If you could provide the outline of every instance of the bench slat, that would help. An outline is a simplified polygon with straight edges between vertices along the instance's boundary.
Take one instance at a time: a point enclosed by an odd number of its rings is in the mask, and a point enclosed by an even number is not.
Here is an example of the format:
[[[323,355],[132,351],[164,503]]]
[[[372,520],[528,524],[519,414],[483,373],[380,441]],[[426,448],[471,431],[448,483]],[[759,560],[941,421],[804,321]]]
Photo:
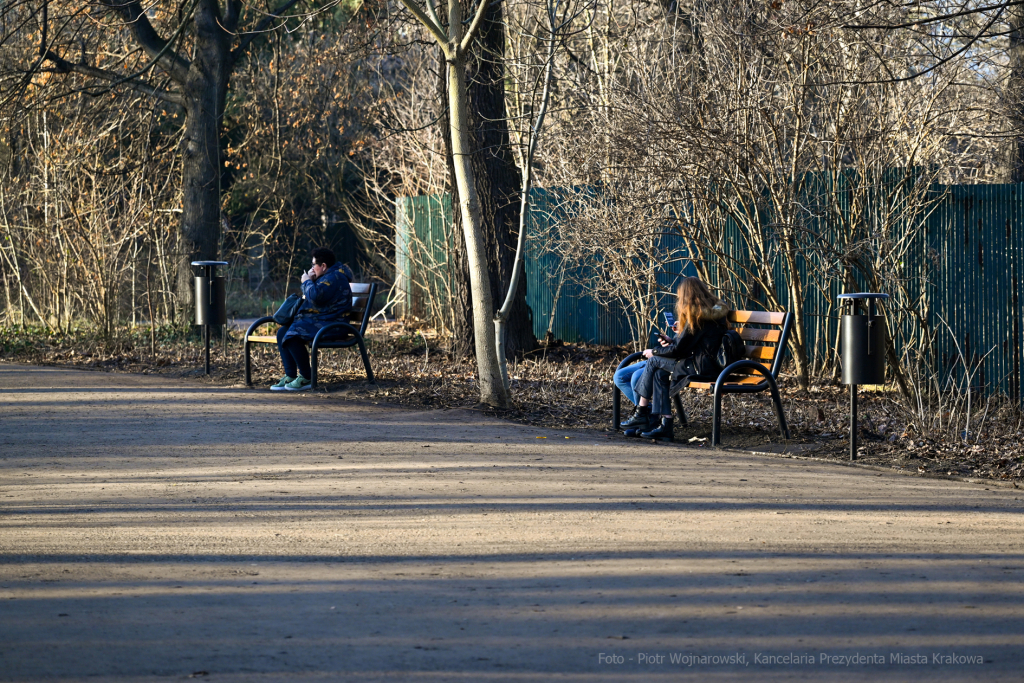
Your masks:
[[[361,313],[364,311],[367,304],[368,298],[367,296],[358,296],[352,298],[352,307],[351,311]]]
[[[775,357],[776,347],[772,346],[758,346],[748,345],[745,346],[746,352],[745,357],[754,360],[771,360]]]
[[[786,314],[781,312],[743,311],[730,311],[727,317],[730,322],[780,325],[784,323]]]
[[[725,383],[725,386],[736,385],[753,385],[758,384],[765,379],[759,375],[757,376],[749,376],[738,379],[731,380]],[[713,389],[715,382],[691,382],[688,386],[689,388],[698,389],[709,390]]]
[[[753,341],[778,343],[781,338],[781,330],[775,329],[762,329],[746,327],[735,328],[743,340],[749,342]]]
[[[747,385],[758,384],[764,381],[764,377],[760,375],[751,375],[739,379],[731,380],[725,384]],[[713,386],[712,382],[711,386]]]
[[[361,294],[366,295],[369,293],[371,285],[370,283],[350,283],[350,288],[353,295]]]
[[[745,375],[750,375],[757,374],[757,371],[751,368],[741,368],[733,371],[732,376]],[[760,363],[766,370],[770,372],[770,368],[768,364],[758,359],[745,358],[744,360],[754,360]]]
[[[254,335],[250,335],[246,338],[249,342],[268,343],[277,343],[277,339],[276,335],[274,336]]]

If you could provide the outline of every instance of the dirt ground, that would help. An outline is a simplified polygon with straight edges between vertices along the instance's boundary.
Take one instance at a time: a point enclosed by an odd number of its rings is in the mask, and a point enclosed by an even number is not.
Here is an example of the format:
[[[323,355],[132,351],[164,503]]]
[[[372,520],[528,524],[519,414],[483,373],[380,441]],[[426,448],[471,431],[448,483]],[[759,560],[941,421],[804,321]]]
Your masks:
[[[910,405],[894,384],[859,391],[859,461],[890,470],[960,480],[986,480],[1024,486],[1024,414],[1018,401],[1005,396],[958,392],[949,386],[944,394],[926,396]],[[0,362],[162,375],[223,387],[244,382],[241,337],[246,321],[235,321],[227,337],[216,334],[211,350],[212,376],[202,376],[203,345],[182,327],[129,326],[106,338],[87,326],[57,333],[37,328],[0,327]],[[374,321],[365,336],[377,381],[368,383],[358,353],[350,349],[320,354],[320,389],[335,399],[394,404],[413,410],[470,409],[479,401],[475,362],[451,352],[452,340],[434,330],[404,321]],[[510,364],[512,406],[493,415],[516,423],[553,429],[610,430],[614,369],[630,351],[624,348],[562,343],[555,339]],[[782,437],[769,393],[725,395],[721,414],[723,442],[729,449],[755,451],[797,448],[824,460],[848,461],[849,390],[827,374],[813,377],[807,390],[801,390],[795,376],[783,370],[778,378],[791,438]],[[710,392],[683,391],[682,399],[690,425],[676,424],[676,439],[695,445],[710,442],[713,404]],[[268,386],[280,379],[280,360],[275,344],[255,344],[253,350],[253,380],[256,386]],[[623,400],[626,415],[632,406]]]
[[[137,681],[203,679],[214,681],[668,681],[688,675],[704,680],[1020,680],[1024,657],[1024,495],[1010,486],[929,479],[802,459],[640,443],[609,435],[515,424],[466,410],[420,411],[311,393],[282,394],[161,377],[0,364],[0,681]]]

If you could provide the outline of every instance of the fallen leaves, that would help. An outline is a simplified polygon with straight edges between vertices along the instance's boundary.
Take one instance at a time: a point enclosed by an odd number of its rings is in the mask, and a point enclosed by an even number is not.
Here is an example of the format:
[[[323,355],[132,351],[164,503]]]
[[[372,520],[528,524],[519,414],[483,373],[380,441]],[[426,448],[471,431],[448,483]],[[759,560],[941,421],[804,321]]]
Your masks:
[[[359,355],[354,349],[327,350],[321,353],[319,382],[328,397],[436,409],[472,409],[479,399],[473,360],[457,358],[445,350],[445,342],[433,330],[414,330],[397,322],[374,323],[366,337],[377,382],[367,384]],[[908,472],[1017,482],[1024,479],[1024,454],[1021,412],[1011,404],[991,411],[981,433],[968,435],[969,439],[920,430],[894,394],[870,392],[860,395],[860,461]],[[611,421],[611,375],[627,350],[578,344],[561,344],[537,350],[509,367],[514,405],[508,411],[492,411],[498,416],[526,424],[555,429],[587,429],[608,432]],[[168,337],[159,343],[155,358],[150,353],[147,327],[119,339],[104,341],[83,332],[66,335],[20,333],[15,337],[0,332],[4,359],[21,362],[92,367],[107,370],[168,374],[221,383],[240,384],[243,376],[239,333],[232,333],[225,348],[216,336],[210,352],[214,373],[208,380],[202,372],[203,346],[198,339]],[[843,460],[848,458],[849,397],[847,387],[821,381],[801,393],[792,377],[782,377],[781,392],[794,443],[815,444],[814,456]],[[776,417],[768,394],[724,396],[722,418],[723,445],[753,451],[767,443],[782,443]],[[676,425],[676,439],[692,446],[708,445],[712,414],[711,394],[686,390],[682,395],[689,426]],[[267,386],[280,378],[280,359],[274,345],[255,345],[253,357],[253,379],[256,386]]]

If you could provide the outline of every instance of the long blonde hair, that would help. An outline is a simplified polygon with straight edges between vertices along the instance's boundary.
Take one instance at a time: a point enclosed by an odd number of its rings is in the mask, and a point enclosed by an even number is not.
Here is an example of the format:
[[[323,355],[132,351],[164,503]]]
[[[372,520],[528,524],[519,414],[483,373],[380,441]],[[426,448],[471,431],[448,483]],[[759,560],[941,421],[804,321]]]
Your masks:
[[[719,303],[706,284],[696,277],[687,277],[682,280],[677,289],[677,299],[675,309],[676,318],[681,323],[680,332],[688,327],[691,332],[697,331],[709,315],[714,306]]]

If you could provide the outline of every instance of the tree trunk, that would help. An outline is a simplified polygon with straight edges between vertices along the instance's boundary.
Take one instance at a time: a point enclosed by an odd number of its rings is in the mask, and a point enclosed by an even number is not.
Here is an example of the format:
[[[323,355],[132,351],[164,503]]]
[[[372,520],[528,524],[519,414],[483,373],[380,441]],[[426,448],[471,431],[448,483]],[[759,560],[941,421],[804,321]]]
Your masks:
[[[477,53],[473,58],[477,71],[468,79],[469,135],[475,188],[481,207],[490,288],[496,304],[503,299],[511,278],[518,235],[521,177],[512,155],[505,102],[503,59],[505,48],[505,34],[502,5],[497,3],[489,6],[480,30]],[[454,273],[457,277],[454,300],[456,351],[463,356],[475,347],[472,299],[468,280],[469,270],[464,246],[456,245]],[[536,348],[530,309],[526,303],[526,279],[522,278],[507,325],[506,352],[509,359]],[[457,188],[453,188],[455,205],[459,198]]]
[[[789,297],[794,316],[793,325],[791,331],[790,346],[794,362],[794,368],[799,388],[804,391],[808,391],[810,372],[806,341],[806,317],[804,311],[804,299],[802,283],[797,270],[795,257],[789,256]]]
[[[453,154],[452,135],[444,135],[444,143],[452,196],[452,242],[449,246],[450,292],[451,321],[453,337],[453,353],[460,358],[471,356],[474,352],[475,337],[474,333],[473,302],[470,281],[469,261],[465,243],[462,216],[458,208],[460,204],[456,177],[455,160]],[[446,103],[448,98],[448,70],[445,66],[446,60],[443,50],[439,50],[440,71],[439,88]],[[440,118],[443,129],[447,131],[452,130],[451,110],[446,106]]]
[[[1009,15],[1009,75],[1006,89],[1009,109],[1009,118],[1015,134],[1011,139],[1008,162],[1009,180],[1014,183],[1024,182],[1024,6],[1018,5],[1006,8]]]
[[[478,372],[478,382],[481,404],[503,407],[509,404],[496,356],[493,320],[494,310],[491,285],[488,276],[485,231],[481,213],[481,206],[475,187],[474,171],[470,156],[469,121],[466,82],[465,54],[458,54],[447,61],[450,129],[455,186],[464,235],[472,301],[474,342]],[[449,10],[449,25],[456,45],[461,38],[461,8],[456,0],[452,0]]]
[[[215,0],[200,0],[195,11],[195,52],[182,88],[186,112],[182,151],[182,216],[180,234],[179,260],[177,266],[178,307],[181,320],[189,320],[192,314],[193,282],[194,273],[189,263],[195,260],[216,260],[220,233],[220,131],[231,65],[230,51],[232,35],[224,29]]]

